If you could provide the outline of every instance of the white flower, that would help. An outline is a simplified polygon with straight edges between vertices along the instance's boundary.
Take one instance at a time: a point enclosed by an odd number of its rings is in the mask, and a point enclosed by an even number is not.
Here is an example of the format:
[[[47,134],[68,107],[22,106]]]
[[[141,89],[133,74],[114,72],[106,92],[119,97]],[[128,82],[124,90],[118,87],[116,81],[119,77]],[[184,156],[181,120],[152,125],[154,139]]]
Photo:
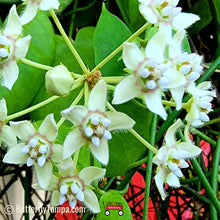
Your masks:
[[[64,142],[64,146],[63,157],[64,159],[71,156],[74,153],[80,148],[88,143],[89,148],[97,160],[104,164],[108,164],[109,158],[108,142],[112,137],[110,131],[116,129],[128,129],[132,128],[135,122],[129,117],[125,114],[120,112],[106,112],[106,98],[107,88],[106,83],[102,80],[100,80],[91,91],[88,102],[88,108],[78,105],[67,109],[62,111],[61,113],[63,117],[71,121],[75,125],[78,127],[69,133]]]
[[[186,127],[185,132],[185,136],[186,142],[177,142],[175,138],[175,134],[177,130],[182,124],[181,120],[179,118],[167,131],[165,137],[165,141],[164,145],[159,149],[157,154],[154,156],[153,161],[157,166],[158,164],[157,170],[157,174],[155,175],[155,179],[156,185],[160,193],[163,200],[165,199],[167,195],[164,188],[165,183],[172,187],[180,187],[179,177],[182,177],[183,175],[180,168],[186,168],[190,165],[184,160],[188,158],[194,157],[200,154],[201,149],[194,145],[192,143],[188,135],[188,127]]]
[[[32,122],[26,121],[14,122],[10,122],[10,124],[13,129],[18,137],[22,142],[16,145],[8,151],[3,160],[5,163],[16,164],[27,164],[28,167],[34,165],[39,183],[42,188],[46,188],[49,183],[52,176],[52,165],[50,159],[56,162],[62,160],[62,146],[58,144],[53,143],[57,137],[58,131],[57,126],[54,119],[53,114],[49,114],[44,120],[37,131],[31,123]]]
[[[125,64],[128,69],[132,74],[125,78],[116,86],[112,103],[115,104],[120,104],[130,100],[138,96],[142,96],[149,110],[159,115],[164,119],[166,119],[167,115],[162,103],[162,92],[165,90],[178,87],[185,84],[185,79],[183,75],[177,71],[174,71],[170,66],[169,62],[165,61],[164,54],[166,44],[163,32],[159,32],[153,36],[147,45],[144,52],[140,49],[133,43],[125,43],[123,49],[123,60]]]
[[[171,40],[172,33],[172,29],[181,30],[179,29],[184,29],[188,27],[194,23],[199,20],[199,16],[190,13],[186,13],[182,12],[181,13],[182,9],[181,7],[176,7],[179,1],[180,0],[139,0],[140,5],[139,6],[140,13],[142,14],[147,21],[153,24],[159,24],[159,29],[164,31],[166,34],[166,40]]]
[[[0,102],[0,140],[1,140],[10,146],[15,146],[13,145],[17,144],[17,141],[15,133],[13,131],[10,126],[6,125],[5,123],[7,115],[7,108],[5,99],[1,99]]]
[[[75,208],[77,201],[84,203],[94,214],[100,212],[99,202],[94,192],[90,189],[90,185],[94,180],[98,180],[103,178],[105,174],[105,169],[100,168],[91,166],[84,168],[78,173],[71,159],[69,158],[58,164],[58,174],[52,178],[51,183],[48,189],[53,191],[52,196],[52,205],[56,206],[61,205],[66,201],[68,201],[71,208]]]
[[[203,125],[203,123],[209,121],[209,116],[207,115],[211,110],[212,112],[212,106],[211,102],[216,95],[216,93],[214,90],[210,90],[212,86],[211,82],[202,82],[204,83],[200,83],[197,87],[191,88],[191,92],[193,96],[189,101],[190,107],[187,108],[188,114],[187,114],[185,119],[191,123],[195,127]]]
[[[13,5],[9,13],[8,20],[5,27],[0,33],[0,77],[2,77],[2,81],[1,84],[9,89],[11,89],[18,77],[19,71],[16,61],[25,56],[28,50],[31,37],[29,35],[25,37],[22,38],[22,25],[17,14],[15,5]]]
[[[38,8],[39,9],[43,11],[47,11],[51,9],[58,9],[60,4],[58,0],[23,0],[23,1],[26,6],[25,10],[21,16],[20,15],[20,19],[23,25],[28,23],[36,16]]]

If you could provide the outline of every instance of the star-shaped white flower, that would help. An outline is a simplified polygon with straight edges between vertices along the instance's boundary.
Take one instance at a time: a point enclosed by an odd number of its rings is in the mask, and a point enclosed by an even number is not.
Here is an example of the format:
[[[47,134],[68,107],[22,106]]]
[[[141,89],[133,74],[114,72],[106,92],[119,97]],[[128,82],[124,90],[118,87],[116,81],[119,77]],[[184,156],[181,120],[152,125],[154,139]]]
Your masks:
[[[182,177],[183,175],[180,168],[186,168],[189,166],[185,159],[195,157],[201,153],[201,149],[194,145],[191,141],[188,135],[188,127],[186,127],[185,132],[185,136],[186,142],[177,142],[175,138],[175,134],[177,130],[182,124],[181,120],[179,118],[167,131],[165,138],[165,142],[163,146],[159,149],[157,154],[154,156],[153,161],[157,166],[158,164],[157,170],[157,174],[155,175],[155,179],[156,185],[163,200],[165,199],[167,195],[165,191],[164,184],[166,183],[172,187],[180,187],[179,177]]]
[[[111,130],[120,129],[128,129],[132,128],[135,123],[130,117],[123,113],[119,112],[106,112],[106,100],[107,88],[106,83],[102,80],[100,80],[91,91],[88,101],[88,108],[80,105],[74,106],[62,111],[61,113],[63,117],[71,121],[76,126],[67,136],[64,143],[63,159],[68,158],[80,148],[85,145],[87,145],[97,160],[106,165],[109,160],[109,155],[108,142],[112,137]]]
[[[199,126],[203,125],[203,123],[209,121],[209,118],[208,113],[212,111],[212,106],[211,102],[216,95],[216,91],[212,90],[211,91],[212,86],[211,82],[207,82],[207,81],[199,84],[197,87],[191,88],[191,92],[193,96],[189,101],[190,107],[187,108],[188,114],[187,114],[185,119],[191,123],[191,125],[196,127]]]
[[[16,164],[27,164],[28,167],[34,165],[39,183],[42,188],[46,188],[49,183],[52,176],[52,167],[51,160],[57,162],[62,160],[62,146],[54,143],[55,140],[58,134],[58,130],[53,114],[49,114],[44,120],[37,131],[30,121],[26,121],[14,122],[10,122],[10,124],[16,134],[21,141],[21,142],[16,145],[9,150],[6,154],[3,160],[5,163]]]
[[[21,58],[25,57],[26,54],[28,50],[31,37],[29,35],[25,37],[22,38],[22,25],[17,14],[15,5],[13,5],[9,13],[8,20],[6,24],[5,28],[0,31],[0,76],[2,80],[1,84],[9,89],[11,89],[18,77],[19,71],[19,70],[18,66],[16,62]]]
[[[132,74],[125,78],[116,86],[112,103],[115,104],[120,104],[130,100],[138,96],[142,96],[149,110],[159,115],[164,119],[166,119],[167,115],[162,103],[162,94],[165,90],[178,87],[186,83],[184,76],[180,73],[171,68],[170,63],[165,59],[164,54],[166,44],[163,32],[159,32],[153,36],[147,45],[144,51],[138,48],[136,44],[132,43],[125,43],[123,49],[123,60],[125,64],[128,69]]]
[[[104,178],[105,172],[107,170],[92,166],[84,168],[78,173],[73,163],[72,159],[69,158],[58,164],[58,173],[52,177],[48,190],[53,191],[52,195],[52,199],[51,203],[55,206],[61,205],[65,202],[68,201],[71,208],[75,208],[78,201],[86,205],[91,211],[91,212],[96,213],[100,212],[99,202],[95,194],[91,189],[92,188],[90,185],[93,181],[98,180]]]
[[[139,8],[140,12],[147,21],[153,24],[159,24],[159,28],[160,30],[165,32],[166,34],[166,39],[167,41],[171,40],[172,34],[172,29],[178,30],[187,28],[188,27],[200,19],[199,16],[198,16],[194,14],[181,12],[183,8],[179,7],[176,7],[179,1],[180,0],[139,0],[140,6],[139,4]]]
[[[0,140],[1,140],[10,146],[13,146],[18,143],[17,142],[16,136],[14,132],[11,127],[5,124],[6,119],[7,115],[7,108],[5,99],[1,99],[0,102]]]
[[[58,9],[60,4],[58,0],[22,0],[26,6],[25,10],[21,16],[20,15],[20,19],[23,25],[24,25],[30,22],[36,16],[38,9],[42,10],[43,11],[47,11],[51,9]]]

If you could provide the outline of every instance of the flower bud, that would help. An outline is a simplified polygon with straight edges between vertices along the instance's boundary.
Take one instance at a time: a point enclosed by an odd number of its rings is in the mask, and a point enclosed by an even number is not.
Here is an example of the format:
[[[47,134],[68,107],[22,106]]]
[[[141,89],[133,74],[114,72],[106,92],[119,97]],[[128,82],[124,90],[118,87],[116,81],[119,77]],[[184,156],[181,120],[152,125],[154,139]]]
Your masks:
[[[47,72],[45,76],[46,90],[47,88],[48,93],[49,93],[53,95],[63,96],[68,95],[71,90],[71,88],[73,85],[74,81],[73,77],[66,67],[63,65],[59,65],[48,71]]]

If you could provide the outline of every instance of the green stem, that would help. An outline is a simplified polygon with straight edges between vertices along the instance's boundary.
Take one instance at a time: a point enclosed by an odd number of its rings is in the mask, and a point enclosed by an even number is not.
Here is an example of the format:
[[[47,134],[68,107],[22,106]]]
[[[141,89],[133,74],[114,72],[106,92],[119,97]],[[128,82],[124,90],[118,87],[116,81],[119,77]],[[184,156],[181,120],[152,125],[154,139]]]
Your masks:
[[[88,83],[89,82],[85,81],[84,86],[84,105],[87,106],[88,102],[89,94],[89,90]]]
[[[197,174],[207,194],[210,199],[211,202],[215,208],[219,216],[220,216],[220,205],[215,193],[211,187],[209,183],[200,166],[196,159],[192,158],[194,159],[190,159],[191,162],[193,167]]]
[[[153,152],[151,151],[149,151],[148,154],[148,159],[146,171],[145,186],[144,206],[143,209],[143,220],[147,220],[148,212],[148,208],[150,192],[151,181],[152,171],[153,156]],[[151,136],[150,142],[153,146],[155,143],[155,138],[157,122],[157,117],[154,113],[154,116],[152,122],[151,129],[151,133],[150,138]]]
[[[102,77],[103,80],[107,83],[118,83],[125,77],[123,76],[112,76],[110,77]]]
[[[69,34],[69,38],[72,38],[73,34],[74,27],[74,23],[76,15],[76,12],[70,14],[72,15],[71,18],[70,23]],[[77,8],[78,2],[78,1],[79,0],[75,0],[73,7],[74,12]]]
[[[213,156],[212,168],[211,175],[211,186],[216,196],[217,194],[218,177],[219,164],[220,160],[220,131],[219,133],[217,143]],[[215,207],[214,207],[212,203],[210,208],[211,214],[211,219],[218,219],[217,214]]]
[[[97,65],[91,72],[92,73],[96,70],[98,70],[103,66],[110,60],[118,53],[123,49],[124,41],[123,43],[110,54]],[[149,27],[152,24],[147,23],[144,25],[132,35],[125,41],[129,42],[133,40]]]
[[[25,58],[21,58],[20,61],[25,64],[33,67],[45,70],[47,70],[47,71],[52,69],[53,67],[46,65],[42,64],[29,60]]]
[[[84,92],[84,89],[82,89],[74,100],[70,106],[71,107],[77,105],[77,104],[83,96]],[[57,124],[58,129],[64,122],[65,120],[65,118],[61,117],[61,118]]]
[[[220,122],[220,117],[219,117],[217,118],[216,118],[204,123],[204,127],[205,126],[213,124],[218,123]]]
[[[73,161],[74,166],[77,167],[78,158],[79,158],[80,149],[79,149],[75,152],[74,156]]]
[[[89,72],[80,56],[74,47],[64,30],[55,13],[54,10],[50,10],[51,15],[56,25],[64,39],[67,45],[73,54],[80,66],[85,74],[89,74]]]

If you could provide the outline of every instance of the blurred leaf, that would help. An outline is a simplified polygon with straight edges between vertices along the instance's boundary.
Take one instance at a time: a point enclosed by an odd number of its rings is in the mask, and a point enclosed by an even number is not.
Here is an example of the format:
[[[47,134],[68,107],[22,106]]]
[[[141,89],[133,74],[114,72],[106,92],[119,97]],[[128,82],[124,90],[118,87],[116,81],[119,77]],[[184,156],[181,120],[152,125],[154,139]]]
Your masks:
[[[13,87],[11,91],[4,87],[0,85],[0,91],[1,97],[3,97],[7,100],[8,114],[13,113],[28,107],[42,85],[44,81],[44,75],[45,71],[20,63],[19,66],[19,76]],[[31,41],[28,53],[26,57],[27,58],[36,62],[37,62],[49,65],[52,63],[55,46],[54,37],[54,31],[50,21],[44,12],[40,12],[30,23],[24,26],[23,31],[24,36],[30,34],[32,38]]]
[[[95,60],[96,65],[100,62],[112,52],[126,40],[131,34],[129,30],[121,20],[107,11],[104,5],[103,4],[102,12],[98,22],[94,37]],[[122,60],[118,61],[121,55],[121,53],[119,53],[101,68],[102,75],[105,76],[112,76],[124,74],[122,70],[124,67]]]
[[[218,22],[220,25],[220,1],[218,0],[213,0],[213,1],[215,8]]]
[[[68,7],[73,1],[74,0],[59,0],[60,4],[58,11],[60,13]]]
[[[210,6],[208,1],[206,0],[200,0],[196,2],[190,10],[189,12],[195,14],[199,15],[200,19],[199,21],[198,21],[194,24],[188,29],[190,33],[190,34],[194,34],[199,32],[199,31],[205,27],[211,22],[212,18],[212,14]],[[216,2],[218,1],[219,2],[218,0]]]
[[[126,201],[117,191],[111,190],[107,192],[100,198],[99,204],[100,206],[100,211],[95,218],[95,220],[118,220],[132,220],[131,210],[130,209]],[[123,208],[122,209],[122,210],[119,209]]]

